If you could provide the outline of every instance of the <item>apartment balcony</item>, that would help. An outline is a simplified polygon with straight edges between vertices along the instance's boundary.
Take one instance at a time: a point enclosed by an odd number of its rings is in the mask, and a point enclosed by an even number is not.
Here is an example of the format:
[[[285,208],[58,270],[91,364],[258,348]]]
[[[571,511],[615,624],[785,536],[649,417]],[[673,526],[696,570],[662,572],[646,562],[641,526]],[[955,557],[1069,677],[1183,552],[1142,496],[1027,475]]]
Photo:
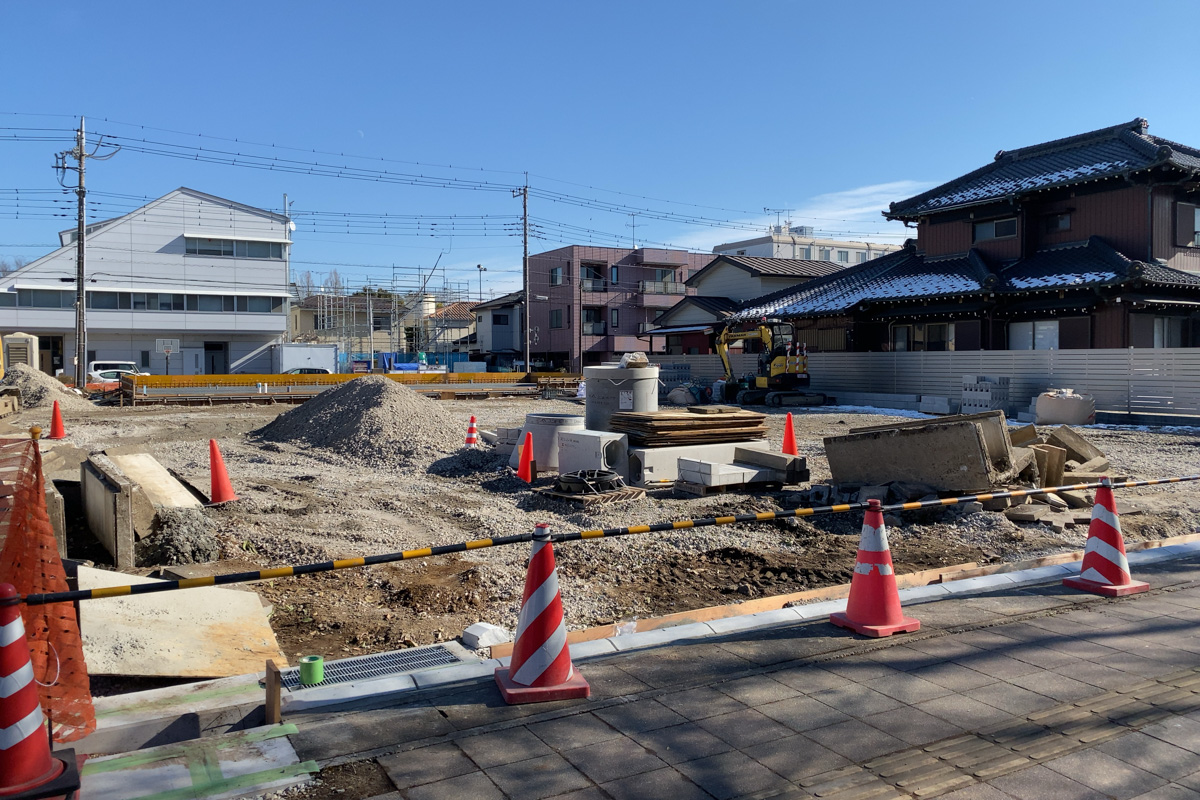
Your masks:
[[[659,327],[653,323],[647,322],[638,323],[637,330],[638,334],[644,334],[649,332]]]
[[[639,281],[639,291],[644,294],[665,295],[682,295],[686,294],[686,287],[684,283],[672,281]]]
[[[582,279],[580,283],[580,288],[582,292],[608,292],[608,282],[603,279]]]
[[[582,324],[581,335],[602,336],[606,335],[606,324],[603,322],[586,322]]]

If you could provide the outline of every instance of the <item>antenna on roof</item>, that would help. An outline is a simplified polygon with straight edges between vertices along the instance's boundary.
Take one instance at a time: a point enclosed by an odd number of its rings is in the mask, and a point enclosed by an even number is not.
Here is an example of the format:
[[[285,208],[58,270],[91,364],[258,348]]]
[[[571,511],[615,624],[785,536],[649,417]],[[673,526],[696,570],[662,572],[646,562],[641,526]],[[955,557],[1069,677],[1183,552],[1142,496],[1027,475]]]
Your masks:
[[[770,208],[764,207],[764,213],[774,213],[776,216],[776,224],[772,229],[772,234],[780,234],[785,233],[791,224],[790,216],[793,209],[783,208]],[[781,225],[781,217],[785,214],[789,217],[785,220],[786,226]]]

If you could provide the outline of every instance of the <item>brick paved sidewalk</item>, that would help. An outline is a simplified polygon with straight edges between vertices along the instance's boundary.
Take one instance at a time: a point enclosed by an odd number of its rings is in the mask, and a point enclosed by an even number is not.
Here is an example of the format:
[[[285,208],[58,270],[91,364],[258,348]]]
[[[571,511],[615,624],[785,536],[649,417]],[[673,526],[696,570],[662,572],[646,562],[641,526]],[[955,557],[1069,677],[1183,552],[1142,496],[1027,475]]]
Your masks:
[[[595,692],[592,700],[508,708],[490,681],[466,684],[393,708],[295,718],[301,731],[291,738],[301,758],[333,764],[376,757],[398,788],[396,798],[573,798],[831,798],[943,797],[956,799],[1200,798],[1200,600],[1200,559],[1153,564],[1138,572],[1155,587],[1153,592],[1113,602],[1048,585],[910,607],[924,625],[919,633],[873,642],[821,623],[617,655],[580,666]]]

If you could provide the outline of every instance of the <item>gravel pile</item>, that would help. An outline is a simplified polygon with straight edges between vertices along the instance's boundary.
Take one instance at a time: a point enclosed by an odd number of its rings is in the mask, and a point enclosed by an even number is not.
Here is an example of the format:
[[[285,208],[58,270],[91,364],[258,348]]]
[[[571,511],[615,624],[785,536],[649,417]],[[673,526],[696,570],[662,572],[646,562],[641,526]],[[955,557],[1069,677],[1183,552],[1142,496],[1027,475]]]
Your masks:
[[[367,376],[322,393],[256,431],[256,435],[266,441],[302,444],[350,459],[357,465],[385,469],[425,463],[458,450],[466,430],[435,401],[423,397],[407,387],[383,376]]]
[[[95,408],[91,403],[70,390],[54,378],[27,365],[18,363],[8,367],[0,385],[16,387],[21,391],[21,408],[38,408],[51,406],[54,400],[58,400],[62,411],[90,411]]]
[[[221,558],[221,545],[215,534],[217,525],[205,516],[202,510],[194,508],[166,508],[159,511],[159,531],[150,541],[150,552],[145,554],[148,564],[163,565],[176,565],[207,562]]]

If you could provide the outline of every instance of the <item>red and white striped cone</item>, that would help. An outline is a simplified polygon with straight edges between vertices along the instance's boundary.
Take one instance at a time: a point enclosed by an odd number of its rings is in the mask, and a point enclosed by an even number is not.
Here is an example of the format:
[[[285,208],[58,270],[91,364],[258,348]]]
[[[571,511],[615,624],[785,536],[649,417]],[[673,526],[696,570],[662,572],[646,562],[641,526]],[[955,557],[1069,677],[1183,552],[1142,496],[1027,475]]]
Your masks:
[[[1122,596],[1146,591],[1150,588],[1148,582],[1134,581],[1131,577],[1114,497],[1109,480],[1106,476],[1097,492],[1087,537],[1080,576],[1064,579],[1063,584],[1076,589],[1108,597]]]
[[[537,524],[534,536],[532,555],[529,563],[514,647],[509,668],[496,668],[495,678],[504,700],[509,704],[515,704],[585,698],[590,695],[590,686],[583,677],[574,671],[570,657],[549,524]]]
[[[882,637],[901,632],[912,632],[919,629],[920,621],[903,616],[880,501],[870,499],[865,516],[846,611],[832,614],[829,619],[831,623],[869,637]]]
[[[51,755],[45,718],[41,708],[19,605],[14,602],[19,594],[11,584],[0,584],[0,798],[10,799],[60,796],[80,786],[73,750],[66,750],[59,753],[67,759],[61,760]]]
[[[479,448],[479,436],[476,424],[476,417],[471,415],[465,441],[465,448]]]

